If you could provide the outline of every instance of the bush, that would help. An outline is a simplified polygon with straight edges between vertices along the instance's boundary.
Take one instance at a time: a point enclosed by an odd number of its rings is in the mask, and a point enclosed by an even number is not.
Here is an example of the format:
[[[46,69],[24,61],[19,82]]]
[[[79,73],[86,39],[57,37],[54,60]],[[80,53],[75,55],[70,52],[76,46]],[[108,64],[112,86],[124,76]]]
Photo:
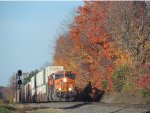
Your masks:
[[[145,98],[147,103],[150,103],[150,89],[146,87],[141,90],[141,95]]]
[[[124,90],[128,90],[126,91],[134,89],[135,87],[134,83],[132,82],[134,81],[126,80],[125,84],[124,85]]]
[[[105,91],[107,88],[108,82],[105,80],[106,81],[102,81],[102,87]]]
[[[0,107],[0,113],[16,113],[3,107]]]
[[[118,68],[119,69],[115,71],[112,76],[113,78],[113,87],[116,92],[119,92],[123,89],[126,82],[126,80],[129,74],[130,74],[130,70],[129,67],[125,66],[122,66]]]
[[[150,78],[149,74],[147,74],[140,76],[140,78],[138,80],[137,85],[140,91],[140,93],[142,96],[143,97],[146,99],[146,103],[150,103]]]

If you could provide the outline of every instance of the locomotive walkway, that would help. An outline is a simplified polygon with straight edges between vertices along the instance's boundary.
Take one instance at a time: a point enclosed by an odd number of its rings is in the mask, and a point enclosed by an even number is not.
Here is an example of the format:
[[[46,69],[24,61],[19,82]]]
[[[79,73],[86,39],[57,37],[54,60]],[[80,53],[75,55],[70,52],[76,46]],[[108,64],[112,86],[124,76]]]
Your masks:
[[[49,103],[35,103],[22,105],[26,108],[31,109],[31,108],[34,109],[34,108],[39,109],[39,108],[42,109],[46,109],[50,108],[52,109],[61,110],[58,112],[62,111],[62,113],[150,113],[150,105],[138,105],[140,104],[136,105],[122,104],[104,103],[88,102],[84,103],[86,102],[53,102]]]

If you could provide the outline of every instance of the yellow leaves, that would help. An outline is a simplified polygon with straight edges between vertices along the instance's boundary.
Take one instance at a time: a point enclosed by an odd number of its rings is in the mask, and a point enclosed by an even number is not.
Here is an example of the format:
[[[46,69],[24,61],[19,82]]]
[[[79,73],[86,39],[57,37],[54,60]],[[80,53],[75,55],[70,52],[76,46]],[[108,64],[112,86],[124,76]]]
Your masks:
[[[116,49],[115,55],[117,58],[114,63],[116,64],[114,65],[123,65],[128,64],[128,65],[132,64],[132,60],[130,56],[131,55],[126,52],[118,48],[119,49]]]
[[[145,48],[150,49],[150,41],[146,41],[148,42],[145,42]]]
[[[86,52],[87,51],[82,51],[82,53],[84,60],[88,63],[93,63],[94,62],[93,57]]]

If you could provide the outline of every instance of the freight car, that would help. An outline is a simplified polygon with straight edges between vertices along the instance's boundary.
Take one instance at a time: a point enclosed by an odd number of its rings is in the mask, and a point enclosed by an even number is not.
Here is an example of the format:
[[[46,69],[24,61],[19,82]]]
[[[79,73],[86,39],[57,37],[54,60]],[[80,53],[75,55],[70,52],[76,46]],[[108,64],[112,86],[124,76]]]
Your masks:
[[[22,100],[25,102],[38,102],[55,101],[71,101],[73,100],[75,95],[76,95],[75,86],[75,73],[73,73],[70,71],[65,71],[63,68],[63,66],[48,66],[47,68],[42,70],[31,78],[30,82],[24,85],[22,93],[25,93],[23,94],[22,95]]]

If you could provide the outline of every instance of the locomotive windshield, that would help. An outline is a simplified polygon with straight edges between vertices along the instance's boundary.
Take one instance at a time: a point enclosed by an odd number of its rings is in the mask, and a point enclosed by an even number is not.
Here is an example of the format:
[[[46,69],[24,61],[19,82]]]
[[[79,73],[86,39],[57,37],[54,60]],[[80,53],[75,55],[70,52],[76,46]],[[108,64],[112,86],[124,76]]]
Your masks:
[[[68,78],[75,79],[75,74],[71,73],[67,73],[66,76]]]
[[[55,74],[55,79],[59,79],[65,76],[62,74]]]

